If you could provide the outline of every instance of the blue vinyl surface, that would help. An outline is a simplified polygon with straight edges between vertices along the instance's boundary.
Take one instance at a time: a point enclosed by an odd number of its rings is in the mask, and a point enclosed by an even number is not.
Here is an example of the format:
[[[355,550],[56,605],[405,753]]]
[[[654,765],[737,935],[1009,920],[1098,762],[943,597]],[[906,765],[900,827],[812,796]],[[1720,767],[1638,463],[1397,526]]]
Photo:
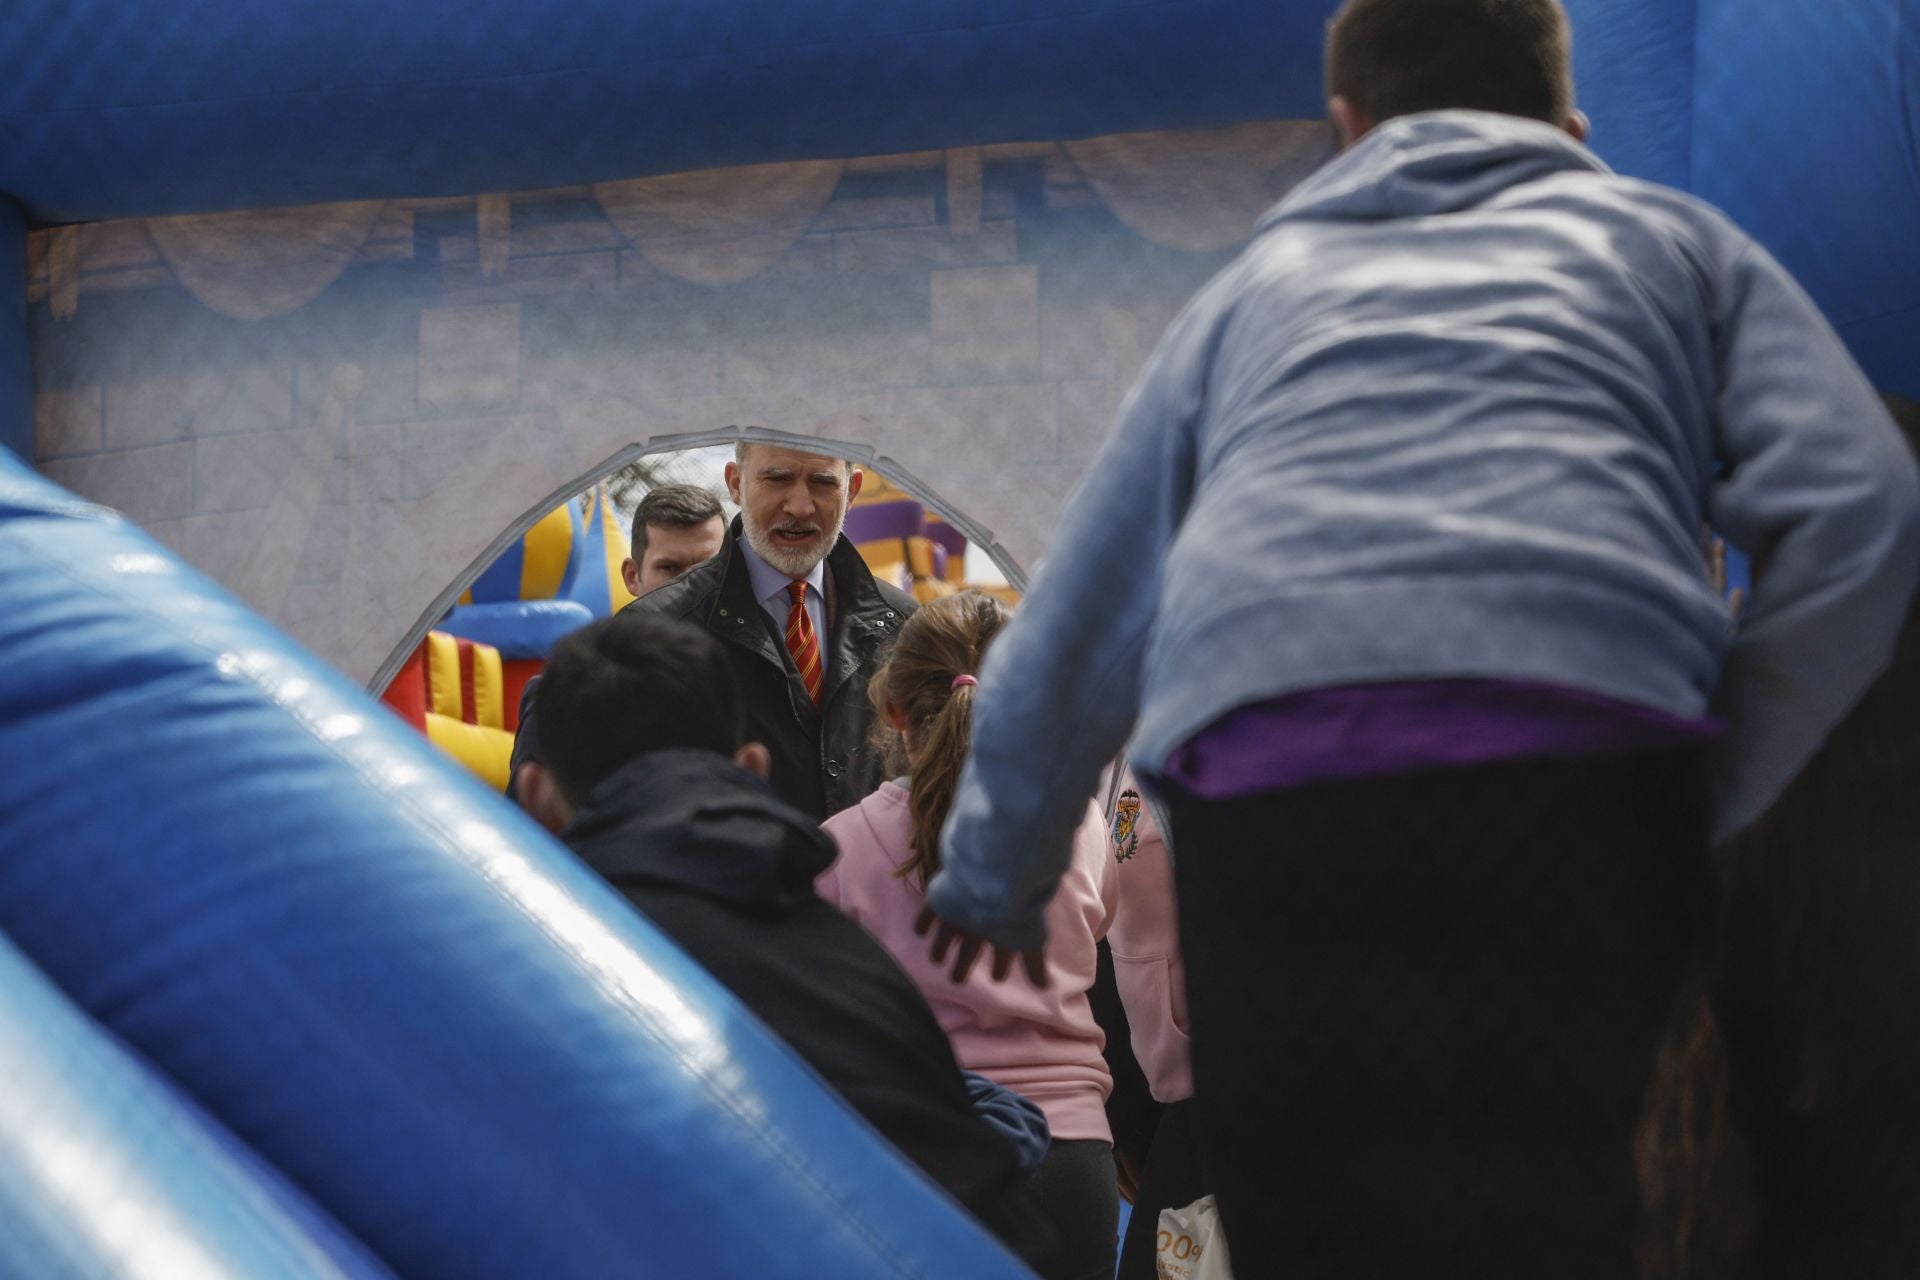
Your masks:
[[[1913,0],[1861,0],[1809,5],[1797,0],[1701,0],[1692,187],[1756,234],[1816,298],[1881,389],[1920,398],[1920,148],[1916,148],[1915,111],[1920,102],[1920,4]]]
[[[14,0],[0,35],[0,183],[40,218],[70,220],[361,197],[513,190],[767,160],[859,154],[1317,113],[1320,26],[1331,6],[1248,0],[705,0],[698,4],[605,0]]]
[[[459,637],[496,647],[507,660],[544,658],[559,638],[592,622],[595,616],[588,606],[575,600],[544,600],[457,606],[436,629]]]
[[[267,1166],[76,1009],[4,939],[0,939],[0,1141],[0,1276],[60,1280],[113,1276],[131,1280],[259,1280],[391,1280],[390,1273]]]

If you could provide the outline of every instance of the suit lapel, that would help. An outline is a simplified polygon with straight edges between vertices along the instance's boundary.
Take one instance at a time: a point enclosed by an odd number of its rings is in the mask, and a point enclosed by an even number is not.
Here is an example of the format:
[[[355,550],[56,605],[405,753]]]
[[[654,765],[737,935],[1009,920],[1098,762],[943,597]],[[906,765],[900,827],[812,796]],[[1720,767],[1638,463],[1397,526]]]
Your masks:
[[[865,668],[874,649],[870,620],[863,615],[859,575],[866,573],[865,563],[844,537],[827,560],[827,614],[829,619],[830,649],[826,681],[823,686],[822,707],[827,706],[841,687],[856,676],[867,674]]]

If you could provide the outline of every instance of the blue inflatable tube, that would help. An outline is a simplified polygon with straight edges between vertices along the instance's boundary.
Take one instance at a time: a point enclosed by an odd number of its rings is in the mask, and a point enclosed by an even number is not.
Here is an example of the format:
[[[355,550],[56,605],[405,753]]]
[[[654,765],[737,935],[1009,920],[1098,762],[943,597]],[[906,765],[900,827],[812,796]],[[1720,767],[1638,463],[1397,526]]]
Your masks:
[[[459,637],[498,648],[504,660],[544,658],[560,638],[591,623],[596,616],[586,605],[571,599],[478,604],[455,607],[437,629]]]
[[[889,152],[1316,113],[1320,30],[1333,0],[1290,5],[1258,0],[928,0],[891,4],[820,0],[713,0],[683,5],[615,0],[405,0],[201,0],[188,22],[171,0],[12,0],[0,42],[0,184],[41,220],[82,220],[338,199],[509,191],[766,160]]]
[[[0,939],[0,1147],[0,1276],[53,1280],[174,1280],[185,1275],[201,1280],[392,1280],[389,1272],[266,1166],[81,1014],[9,944]]]
[[[1003,1278],[1027,1273],[856,1118],[778,1042],[581,864],[374,704],[130,525],[0,459],[0,926],[73,1001],[170,1078],[399,1273],[418,1278],[669,1276]]]

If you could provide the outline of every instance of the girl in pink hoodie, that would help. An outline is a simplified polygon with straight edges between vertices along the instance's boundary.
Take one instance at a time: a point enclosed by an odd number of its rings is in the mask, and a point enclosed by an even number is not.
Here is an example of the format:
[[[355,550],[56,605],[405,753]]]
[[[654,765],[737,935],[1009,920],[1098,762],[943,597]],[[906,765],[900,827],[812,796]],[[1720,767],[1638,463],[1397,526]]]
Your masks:
[[[915,932],[926,884],[939,869],[938,836],[970,745],[974,678],[985,649],[1008,618],[1005,608],[990,596],[968,591],[923,605],[902,628],[889,661],[870,681],[871,697],[895,734],[907,778],[885,784],[864,802],[829,819],[822,828],[838,842],[841,856],[816,882],[821,895],[865,926],[915,980],[950,1039],[960,1066],[1016,1091],[1041,1106],[1052,1133],[1052,1147],[1030,1184],[1033,1200],[1061,1237],[1059,1276],[1066,1280],[1110,1280],[1114,1272],[1118,1206],[1116,1174],[1104,1104],[1112,1085],[1087,993],[1095,980],[1097,943],[1105,935],[1117,902],[1118,879],[1100,813],[1089,801],[1087,819],[1076,834],[1070,867],[1047,911],[1046,986],[991,981],[983,968],[955,985]]]

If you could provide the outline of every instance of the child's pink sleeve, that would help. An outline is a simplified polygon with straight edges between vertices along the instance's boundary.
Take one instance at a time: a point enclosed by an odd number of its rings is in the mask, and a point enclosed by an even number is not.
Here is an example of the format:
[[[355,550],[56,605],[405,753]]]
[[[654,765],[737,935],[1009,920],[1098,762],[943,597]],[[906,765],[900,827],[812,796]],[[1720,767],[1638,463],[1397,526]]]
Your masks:
[[[1096,942],[1106,938],[1114,921],[1120,905],[1121,885],[1117,860],[1110,855],[1107,824],[1099,809],[1094,807],[1082,832],[1091,832],[1091,836],[1083,835],[1097,851],[1098,885],[1103,914],[1096,935]]]
[[[817,876],[814,882],[814,888],[821,899],[836,907],[842,907],[842,896],[838,872],[840,861],[839,857]]]

